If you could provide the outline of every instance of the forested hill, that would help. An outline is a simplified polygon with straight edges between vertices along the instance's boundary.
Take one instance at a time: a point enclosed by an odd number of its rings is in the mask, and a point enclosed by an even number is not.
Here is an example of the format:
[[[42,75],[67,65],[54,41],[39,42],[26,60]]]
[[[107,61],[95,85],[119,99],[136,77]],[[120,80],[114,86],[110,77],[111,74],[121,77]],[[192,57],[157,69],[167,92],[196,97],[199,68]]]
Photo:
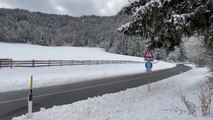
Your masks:
[[[78,46],[89,46],[93,47],[95,46],[104,48],[108,51],[116,53],[123,54],[138,56],[143,56],[144,43],[139,40],[139,38],[133,37],[128,37],[121,34],[116,31],[116,30],[120,25],[129,21],[130,17],[126,15],[123,15],[107,17],[91,16],[73,17],[66,15],[45,14],[38,12],[31,12],[26,10],[18,9],[6,9],[0,8],[0,41],[6,42],[10,42],[27,43],[36,44],[48,46],[61,46],[65,45]]]

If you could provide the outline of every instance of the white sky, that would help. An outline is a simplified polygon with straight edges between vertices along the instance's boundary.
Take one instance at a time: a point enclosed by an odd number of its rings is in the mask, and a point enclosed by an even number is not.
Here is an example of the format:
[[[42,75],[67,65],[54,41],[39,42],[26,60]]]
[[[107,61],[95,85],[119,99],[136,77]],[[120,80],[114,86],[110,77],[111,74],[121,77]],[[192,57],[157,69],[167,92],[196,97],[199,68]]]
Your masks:
[[[117,14],[120,9],[128,3],[128,0],[0,0],[0,8],[19,8],[26,9],[32,11],[37,11],[46,13],[63,14],[67,14],[71,16],[93,15],[108,16]]]

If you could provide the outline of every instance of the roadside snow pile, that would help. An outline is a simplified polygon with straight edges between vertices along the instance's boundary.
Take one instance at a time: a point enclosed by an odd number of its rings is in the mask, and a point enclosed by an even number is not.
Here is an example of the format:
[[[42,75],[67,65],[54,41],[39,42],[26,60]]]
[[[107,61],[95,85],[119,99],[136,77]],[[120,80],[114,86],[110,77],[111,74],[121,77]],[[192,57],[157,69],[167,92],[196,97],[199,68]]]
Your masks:
[[[197,113],[198,117],[193,117],[188,115],[184,113],[180,115],[176,112],[169,111],[169,109],[174,109],[172,108],[177,107],[183,110],[187,110],[176,93],[181,89],[184,93],[189,101],[195,102],[198,107],[199,105],[199,100],[198,96],[200,91],[200,87],[207,79],[208,74],[208,69],[204,68],[194,68],[192,70],[182,74],[151,84],[151,92],[147,92],[147,87],[146,85],[136,88],[130,89],[117,93],[111,94],[107,94],[100,97],[90,98],[86,100],[82,101],[76,102],[72,104],[60,106],[56,106],[50,109],[43,109],[39,112],[34,113],[32,120],[212,120],[213,114],[206,117],[201,117],[201,113]],[[24,115],[13,119],[14,120],[26,120],[28,115]],[[213,113],[213,106],[211,109]]]
[[[115,76],[132,74],[145,72],[145,68],[144,64],[111,64],[106,65],[92,65],[74,66],[52,67],[26,68],[0,68],[0,92],[12,91],[24,89],[27,89],[29,85],[29,78],[32,74],[34,77],[34,85],[33,83],[34,88],[44,87],[56,85],[66,84],[79,82],[91,80],[99,78],[110,77]],[[142,61],[143,63],[143,58],[114,54],[105,52],[103,49],[97,48],[73,47],[48,47],[35,45],[25,44],[21,44],[1,43],[0,41],[0,51],[5,51],[7,52],[1,52],[0,58],[11,58],[17,60],[46,59],[57,59],[61,60],[64,59],[87,60],[125,60]],[[170,68],[175,67],[175,64],[167,63],[160,61],[153,65],[153,70],[157,70]]]

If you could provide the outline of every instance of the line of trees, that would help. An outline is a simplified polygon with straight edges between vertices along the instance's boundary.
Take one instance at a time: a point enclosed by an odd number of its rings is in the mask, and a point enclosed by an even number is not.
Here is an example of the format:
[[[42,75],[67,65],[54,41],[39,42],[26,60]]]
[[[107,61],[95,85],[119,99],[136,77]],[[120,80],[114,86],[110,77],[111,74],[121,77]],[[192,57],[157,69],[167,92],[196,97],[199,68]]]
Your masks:
[[[132,19],[132,17],[128,15],[122,14],[108,17],[92,16],[73,17],[66,15],[45,14],[38,12],[31,12],[26,10],[20,9],[6,9],[0,8],[0,41],[4,42],[19,43],[26,43],[43,45],[48,46],[62,46],[66,45],[75,46],[79,46],[100,47],[105,49],[106,51],[114,53],[135,56],[143,56],[146,50],[147,44],[145,44],[154,38],[152,37],[136,35],[130,36],[119,33],[116,29],[123,24],[126,23]],[[155,53],[160,53],[160,58],[166,61],[172,61],[176,62],[183,61],[180,47],[174,48],[174,52],[170,52],[166,47],[155,50]],[[190,47],[191,49],[186,49],[190,52],[194,47]],[[165,40],[161,45],[170,45],[168,44],[164,44]],[[187,45],[187,41],[181,46]],[[189,59],[194,60],[191,56],[189,56]],[[197,53],[193,56],[199,55],[201,53]],[[191,53],[186,52],[186,54],[191,55]],[[165,24],[158,24],[158,26],[161,25],[163,26]]]
[[[136,56],[143,56],[143,53],[146,46],[142,40],[138,37],[129,37],[119,33],[116,30],[117,27],[131,19],[126,15],[120,15],[107,17],[91,16],[73,17],[66,15],[45,14],[38,12],[31,12],[26,10],[20,9],[8,9],[0,8],[0,41],[4,42],[21,43],[26,43],[37,44],[47,46],[62,46],[67,45],[76,46],[80,46],[99,47],[103,48],[107,51],[115,53]]]

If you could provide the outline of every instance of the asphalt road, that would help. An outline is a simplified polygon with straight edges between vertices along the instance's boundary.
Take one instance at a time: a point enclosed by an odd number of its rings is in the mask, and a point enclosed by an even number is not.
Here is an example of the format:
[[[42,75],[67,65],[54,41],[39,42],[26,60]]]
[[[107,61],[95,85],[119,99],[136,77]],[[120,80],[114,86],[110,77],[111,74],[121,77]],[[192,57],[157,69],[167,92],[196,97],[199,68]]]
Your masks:
[[[154,82],[173,76],[189,70],[190,68],[186,66],[182,65],[178,65],[174,68],[168,69],[152,72],[151,74],[144,73],[131,75],[122,76],[107,78],[99,79],[91,81],[79,83],[64,85],[48,87],[44,88],[34,89],[33,92],[33,111],[39,111],[41,107],[42,108],[49,108],[54,106],[55,105],[59,105],[68,104],[81,100],[87,99],[88,97],[92,97],[105,94],[108,93],[112,93],[120,91],[125,90],[128,88],[139,87],[137,86],[143,85],[148,83],[148,79],[150,76],[150,83]],[[22,90],[20,91],[8,92],[4,93],[0,93],[0,120],[8,120],[12,118],[13,117],[22,115],[27,113],[27,98],[29,91],[30,90]],[[151,85],[151,90],[154,89]]]

